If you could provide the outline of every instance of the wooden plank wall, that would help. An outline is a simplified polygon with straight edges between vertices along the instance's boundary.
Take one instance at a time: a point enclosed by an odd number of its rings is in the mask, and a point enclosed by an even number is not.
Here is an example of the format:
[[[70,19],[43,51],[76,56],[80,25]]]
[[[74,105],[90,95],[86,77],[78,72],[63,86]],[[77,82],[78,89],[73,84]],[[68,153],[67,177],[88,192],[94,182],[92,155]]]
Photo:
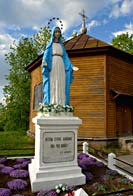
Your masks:
[[[79,57],[71,58],[72,64],[80,68],[78,72],[74,72],[74,81],[71,86],[71,103],[75,108],[75,116],[76,116],[80,117],[83,121],[83,123],[81,127],[80,125],[79,132],[79,136],[84,137],[104,137],[106,136],[105,123],[106,125],[105,118],[106,113],[105,106],[105,98],[104,93],[105,85],[104,78],[105,56],[101,55],[97,56],[93,56]]]
[[[107,71],[108,69],[107,77],[108,81],[107,96],[107,128],[108,132],[107,136],[110,137],[115,137],[117,132],[118,132],[116,124],[116,118],[120,118],[121,117],[116,117],[116,104],[115,100],[112,100],[110,93],[110,89],[114,89],[118,91],[124,92],[128,94],[132,94],[133,92],[133,64],[129,63],[114,57],[108,56],[107,59]],[[120,112],[117,113],[120,114]]]
[[[31,88],[30,103],[30,110],[29,125],[29,129],[32,133],[33,132],[35,131],[35,127],[33,123],[32,122],[32,118],[36,116],[37,115],[37,111],[33,109],[34,99],[34,87],[42,82],[42,77],[41,68],[41,64],[40,66],[36,68],[36,69],[31,72]]]
[[[106,113],[105,104],[105,90],[104,92],[105,86],[104,70],[105,64],[105,56],[103,55],[98,55],[100,56],[72,57],[71,60],[73,64],[73,65],[79,67],[79,71],[78,72],[74,72],[74,80],[71,86],[71,102],[70,104],[75,107],[75,111],[74,115],[79,117],[83,120],[83,124],[80,126],[79,131],[79,136],[84,137],[106,137],[106,124],[105,117]],[[38,84],[42,81],[41,68],[41,66],[32,71],[31,75],[32,79],[31,86],[31,95],[30,116],[30,129],[33,133],[34,131],[34,125],[32,122],[32,118],[37,114],[37,110],[33,110],[34,90],[34,86]]]

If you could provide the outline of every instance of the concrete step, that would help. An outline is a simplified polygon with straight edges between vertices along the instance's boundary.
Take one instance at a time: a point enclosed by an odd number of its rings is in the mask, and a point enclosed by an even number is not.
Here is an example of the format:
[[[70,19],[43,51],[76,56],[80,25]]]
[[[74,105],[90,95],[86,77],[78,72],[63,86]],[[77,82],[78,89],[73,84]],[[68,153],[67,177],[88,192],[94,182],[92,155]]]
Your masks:
[[[133,152],[133,141],[132,143],[128,143],[127,145],[127,149],[131,152]]]
[[[119,138],[119,143],[121,147],[123,150],[127,150],[132,153],[133,151],[133,137],[132,136],[128,137],[130,136],[126,137],[123,137]]]
[[[116,164],[119,168],[120,169],[123,171],[124,169],[124,171],[132,176],[133,176],[133,154],[129,155],[125,155],[117,157],[118,160],[116,160]]]

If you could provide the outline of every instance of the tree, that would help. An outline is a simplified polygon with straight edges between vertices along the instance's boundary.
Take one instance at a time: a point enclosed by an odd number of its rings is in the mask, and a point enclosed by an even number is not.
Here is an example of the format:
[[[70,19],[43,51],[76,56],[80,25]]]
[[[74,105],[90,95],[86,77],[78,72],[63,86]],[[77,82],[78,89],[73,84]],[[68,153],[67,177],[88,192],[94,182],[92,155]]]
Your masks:
[[[44,27],[39,33],[32,38],[26,38],[22,37],[18,44],[15,41],[13,44],[10,48],[12,50],[7,54],[5,56],[6,61],[10,66],[9,75],[7,76],[6,77],[9,82],[9,83],[4,89],[4,94],[6,98],[6,107],[5,111],[6,119],[4,130],[14,131],[15,130],[27,130],[28,128],[29,117],[30,91],[30,75],[27,71],[26,69],[27,65],[37,58],[41,51],[45,46],[50,37],[50,34],[46,28]]]
[[[9,84],[4,88],[4,92],[6,99],[6,104],[7,102],[6,109],[6,117],[5,130],[17,130],[21,129],[24,130],[27,128],[28,124],[29,107],[30,87],[30,74],[25,70],[26,66],[36,58],[37,58],[37,48],[34,47],[32,39],[24,38],[22,38],[20,42],[18,44],[14,41],[14,46],[11,46],[11,52],[7,54],[6,55],[6,61],[10,64],[11,68],[10,69],[9,74],[6,78],[9,82]]]
[[[127,33],[124,34],[124,33],[120,35],[119,35],[115,38],[112,39],[112,45],[117,48],[122,50],[131,54],[133,54],[133,34],[130,35]]]
[[[4,131],[5,119],[5,107],[1,102],[0,104],[0,131]]]
[[[34,46],[37,47],[38,51],[38,53],[42,53],[44,50],[50,38],[50,36],[51,36],[49,31],[47,27],[42,27],[38,33],[33,36],[34,40]]]
[[[78,36],[78,33],[77,32],[73,32],[71,36],[71,38],[74,38]]]
[[[47,44],[50,39],[51,35],[47,27],[42,27],[38,33],[33,36],[34,38],[34,46],[38,48],[38,53],[41,54],[44,50]],[[62,40],[64,43],[65,39],[64,36],[62,36]]]

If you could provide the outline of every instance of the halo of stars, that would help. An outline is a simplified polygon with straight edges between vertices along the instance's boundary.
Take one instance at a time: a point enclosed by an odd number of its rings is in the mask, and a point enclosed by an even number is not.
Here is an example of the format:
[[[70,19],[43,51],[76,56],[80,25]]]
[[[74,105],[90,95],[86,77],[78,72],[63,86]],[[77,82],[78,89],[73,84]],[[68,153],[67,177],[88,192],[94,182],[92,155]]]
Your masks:
[[[58,21],[60,25],[60,29],[63,30],[63,24],[62,20],[58,19],[60,18],[52,17],[54,18],[49,19],[48,23],[48,27],[47,25],[49,31],[51,32],[50,24],[54,21]]]

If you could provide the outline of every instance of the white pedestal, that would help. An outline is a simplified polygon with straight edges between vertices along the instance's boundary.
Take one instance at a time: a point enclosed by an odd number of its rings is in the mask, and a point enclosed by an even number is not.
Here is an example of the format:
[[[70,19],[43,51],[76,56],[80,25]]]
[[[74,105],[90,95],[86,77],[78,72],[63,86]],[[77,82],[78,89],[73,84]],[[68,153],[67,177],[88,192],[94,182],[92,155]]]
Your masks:
[[[46,189],[52,189],[58,184],[77,185],[85,184],[85,176],[81,172],[81,168],[77,164],[77,132],[78,126],[83,122],[77,117],[35,117],[33,121],[36,127],[35,138],[35,157],[29,165],[29,172],[31,184],[32,191],[34,192]]]

